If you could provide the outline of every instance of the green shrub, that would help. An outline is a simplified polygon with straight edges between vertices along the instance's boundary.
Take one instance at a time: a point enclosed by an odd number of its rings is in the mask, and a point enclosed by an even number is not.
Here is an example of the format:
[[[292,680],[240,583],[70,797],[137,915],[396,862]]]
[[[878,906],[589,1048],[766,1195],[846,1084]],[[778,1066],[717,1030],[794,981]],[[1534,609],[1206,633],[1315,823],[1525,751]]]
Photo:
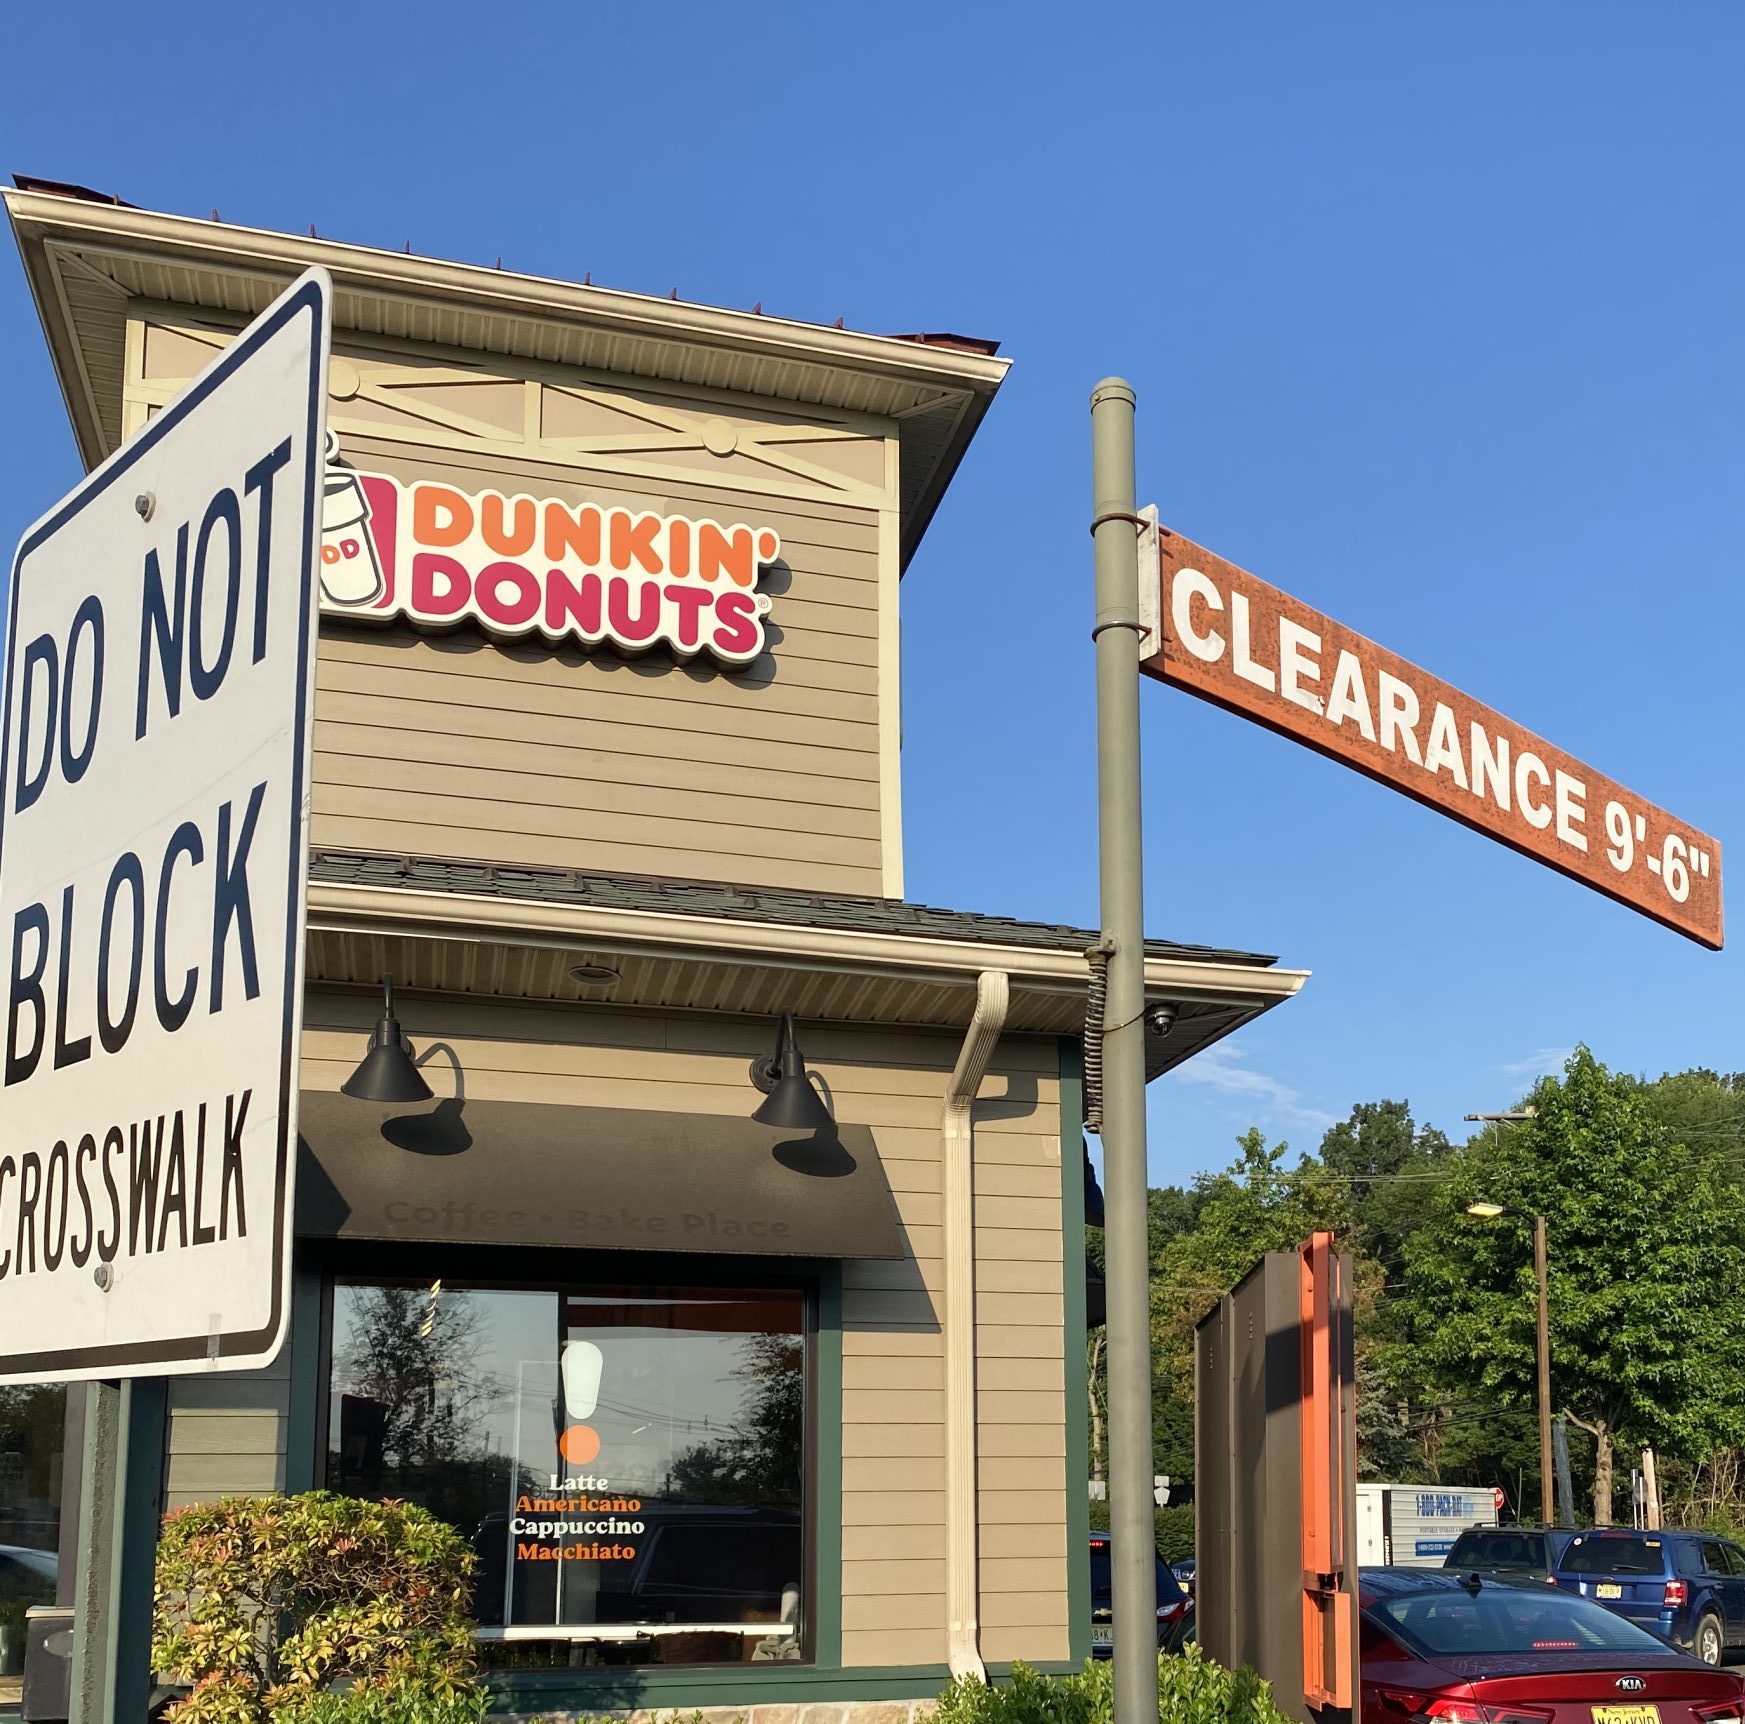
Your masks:
[[[956,1679],[941,1695],[936,1724],[1111,1724],[1113,1717],[1113,1666],[1108,1662],[1092,1662],[1081,1673],[1059,1677],[1044,1676],[1021,1664],[1014,1665],[1010,1684],[990,1685],[967,1678]],[[1289,1724],[1272,1700],[1268,1685],[1248,1669],[1232,1672],[1202,1657],[1195,1646],[1181,1655],[1159,1658],[1159,1724]]]
[[[230,1498],[167,1516],[158,1548],[153,1655],[157,1672],[193,1687],[166,1715],[180,1724],[263,1724],[267,1719],[312,1724],[371,1724],[382,1718],[413,1724],[472,1724],[482,1711],[483,1693],[475,1679],[468,1585],[474,1556],[460,1535],[422,1509],[395,1502],[371,1503],[317,1491],[303,1495]],[[336,1680],[356,1684],[343,1693],[323,1693]]]

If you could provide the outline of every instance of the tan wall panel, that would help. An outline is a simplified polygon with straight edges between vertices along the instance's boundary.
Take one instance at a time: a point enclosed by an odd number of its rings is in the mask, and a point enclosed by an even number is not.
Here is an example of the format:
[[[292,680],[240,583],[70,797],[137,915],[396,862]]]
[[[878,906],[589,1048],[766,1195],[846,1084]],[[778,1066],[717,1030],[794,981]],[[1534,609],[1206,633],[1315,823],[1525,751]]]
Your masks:
[[[1041,1425],[993,1424],[982,1427],[979,1437],[982,1456],[1065,1456],[1064,1428],[1059,1422]]]
[[[860,1597],[930,1593],[942,1595],[946,1586],[944,1557],[924,1559],[907,1557],[884,1560],[849,1560],[845,1555],[843,1563],[844,1593]]]
[[[1065,1557],[1067,1541],[1065,1524],[1062,1519],[1027,1523],[1013,1523],[987,1527],[982,1530],[980,1541],[983,1559]]]
[[[282,1489],[284,1481],[283,1453],[245,1454],[171,1453],[166,1458],[165,1493],[182,1501],[212,1501],[223,1495],[266,1493]]]
[[[285,1428],[280,1418],[268,1413],[227,1410],[179,1410],[170,1415],[167,1439],[171,1452],[188,1455],[276,1455],[284,1453]]]
[[[1057,1339],[1051,1353],[1036,1357],[981,1357],[978,1362],[977,1383],[982,1389],[1000,1391],[1032,1391],[1057,1388],[1063,1378],[1063,1360]]]
[[[978,1472],[978,1485],[984,1491],[1013,1491],[1052,1492],[1062,1488],[1063,1456],[1018,1455],[983,1455]]]
[[[981,1591],[984,1602],[993,1594],[1048,1592],[1064,1594],[1067,1584],[1067,1561],[1062,1555],[1054,1558],[1010,1558],[984,1557],[981,1570]],[[1042,1619],[1051,1622],[1061,1620],[1056,1612]]]
[[[496,804],[495,818],[516,830],[585,838],[623,824],[632,842],[669,842],[680,848],[688,832],[723,829],[732,835],[720,847],[735,850],[770,841],[772,821],[787,831],[860,842],[878,838],[878,810],[816,801],[776,801],[760,793],[751,777],[692,789],[546,775],[528,770],[445,765],[362,753],[346,754],[317,749],[313,774],[316,793],[328,797],[331,813],[356,812],[355,798],[365,794],[386,799],[384,813],[397,806],[400,817],[414,822],[429,818],[412,799],[428,799],[440,824],[453,824],[469,813],[481,818],[477,803]]]
[[[1062,1504],[1058,1488],[1040,1488],[1012,1491],[983,1489],[978,1492],[978,1511],[981,1524],[1004,1524],[1055,1518],[1061,1515]]]
[[[940,1494],[945,1491],[945,1471],[943,1458],[897,1460],[875,1457],[845,1457],[843,1464],[843,1488],[845,1495],[888,1495],[893,1502],[907,1495]]]
[[[849,837],[796,829],[792,823],[720,825],[681,816],[664,817],[522,802],[513,796],[513,784],[480,785],[474,780],[472,797],[440,793],[429,785],[411,789],[315,782],[312,805],[317,820],[379,819],[432,830],[459,829],[491,832],[508,842],[523,838],[559,841],[581,856],[597,845],[602,849],[646,848],[712,858],[716,876],[736,878],[741,859],[754,865],[771,856],[786,864],[815,862],[840,867],[873,867],[877,854],[877,837]],[[490,800],[475,793],[486,788],[504,793]]]
[[[945,1553],[945,1536],[943,1524],[931,1524],[919,1527],[892,1525],[857,1526],[844,1528],[842,1538],[842,1555],[845,1562],[858,1562],[915,1558],[943,1558]]]
[[[902,1526],[932,1527],[943,1526],[945,1518],[945,1493],[941,1492],[845,1493],[842,1512],[843,1525]]]
[[[1037,1262],[1031,1261],[994,1259],[983,1261],[978,1267],[977,1281],[979,1291],[1046,1293],[1061,1287],[1061,1268],[1058,1260]],[[982,1325],[980,1333],[985,1336],[991,1333]]]
[[[678,733],[649,724],[647,714],[630,705],[617,709],[617,718],[586,719],[558,714],[530,714],[421,698],[388,699],[368,692],[357,696],[330,690],[319,699],[316,723],[318,741],[328,720],[369,725],[391,730],[484,738],[504,744],[504,761],[518,760],[523,749],[549,746],[630,754],[664,760],[672,757]],[[765,768],[877,783],[877,761],[858,751],[834,747],[813,747],[796,740],[748,738],[717,729],[696,729],[682,733],[684,757],[756,772]]]
[[[841,1638],[842,1660],[845,1667],[887,1667],[918,1664],[940,1665],[946,1662],[946,1632],[943,1626],[913,1630],[844,1631]]]
[[[914,1390],[917,1386],[943,1391],[943,1361],[935,1358],[921,1359],[853,1354],[845,1357],[843,1365],[844,1393],[876,1391],[882,1393]]]
[[[938,1625],[945,1617],[945,1597],[943,1591],[928,1594],[855,1596],[845,1595],[842,1608],[842,1626],[845,1636],[852,1631],[907,1628],[930,1629]],[[899,1662],[916,1662],[912,1657]]]
[[[1064,1564],[1060,1591],[1039,1586],[1033,1590],[1013,1592],[983,1593],[981,1604],[983,1626],[990,1630],[1006,1627],[1047,1629],[1064,1626]],[[1035,1642],[1027,1640],[1027,1646]]]
[[[843,1415],[845,1423],[864,1425],[919,1425],[942,1424],[944,1419],[944,1390],[923,1390],[911,1388],[882,1388],[865,1390],[845,1388],[843,1395]]]
[[[991,1664],[1022,1660],[1033,1665],[1051,1661],[1064,1661],[1072,1655],[1067,1627],[984,1625],[982,1647],[985,1660]]]

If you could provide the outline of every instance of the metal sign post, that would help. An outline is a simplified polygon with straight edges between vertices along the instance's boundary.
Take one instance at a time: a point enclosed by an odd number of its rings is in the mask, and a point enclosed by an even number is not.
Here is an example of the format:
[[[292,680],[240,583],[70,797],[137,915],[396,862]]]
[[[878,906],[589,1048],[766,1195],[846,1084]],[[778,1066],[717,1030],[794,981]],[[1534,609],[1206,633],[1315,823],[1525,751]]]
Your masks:
[[[1144,1045],[1144,1006],[1139,697],[1140,636],[1133,389],[1114,377],[1098,384],[1091,396],[1095,578],[1100,870],[1102,933],[1107,960],[1101,1143],[1104,1152],[1115,1724],[1157,1724],[1155,1543]]]

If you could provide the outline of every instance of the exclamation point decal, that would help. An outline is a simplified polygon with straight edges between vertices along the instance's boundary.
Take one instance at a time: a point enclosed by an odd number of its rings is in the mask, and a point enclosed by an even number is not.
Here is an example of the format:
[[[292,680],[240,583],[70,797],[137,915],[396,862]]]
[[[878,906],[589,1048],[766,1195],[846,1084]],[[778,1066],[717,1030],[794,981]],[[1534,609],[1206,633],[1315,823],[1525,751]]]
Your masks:
[[[564,1403],[568,1423],[559,1440],[559,1450],[564,1461],[573,1466],[586,1466],[597,1458],[601,1445],[599,1434],[586,1422],[593,1414],[597,1405],[603,1366],[603,1353],[593,1342],[572,1340],[565,1344],[561,1360],[561,1372]]]

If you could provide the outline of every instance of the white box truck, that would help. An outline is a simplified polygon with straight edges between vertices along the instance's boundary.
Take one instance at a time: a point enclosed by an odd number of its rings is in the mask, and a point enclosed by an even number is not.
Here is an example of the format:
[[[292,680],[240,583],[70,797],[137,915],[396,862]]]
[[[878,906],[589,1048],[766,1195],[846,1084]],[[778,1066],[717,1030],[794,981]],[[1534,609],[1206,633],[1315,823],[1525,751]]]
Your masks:
[[[1360,1567],[1391,1565],[1441,1567],[1460,1532],[1471,1526],[1498,1525],[1498,1492],[1487,1488],[1431,1486],[1360,1482],[1357,1486],[1358,1559]]]

